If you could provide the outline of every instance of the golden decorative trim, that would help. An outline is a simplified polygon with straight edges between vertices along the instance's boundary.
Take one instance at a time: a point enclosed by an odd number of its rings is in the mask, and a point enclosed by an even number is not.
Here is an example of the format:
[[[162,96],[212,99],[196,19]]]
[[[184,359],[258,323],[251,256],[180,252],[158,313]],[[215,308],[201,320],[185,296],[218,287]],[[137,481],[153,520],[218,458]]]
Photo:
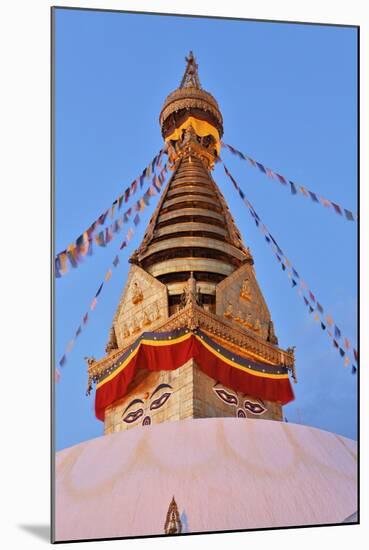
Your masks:
[[[294,361],[294,349],[283,350],[263,340],[256,334],[243,327],[234,327],[232,323],[225,319],[221,319],[216,315],[208,311],[206,311],[191,300],[185,307],[160,324],[153,328],[153,332],[169,332],[181,328],[187,328],[191,330],[200,328],[209,334],[210,337],[222,340],[224,347],[230,346],[241,355],[248,353],[259,360],[278,366],[282,364],[292,371],[293,376],[295,377]],[[110,354],[99,360],[89,364],[88,371],[90,381],[94,377],[103,373],[114,364],[118,357],[131,346],[137,337],[136,334],[127,344],[125,347]]]

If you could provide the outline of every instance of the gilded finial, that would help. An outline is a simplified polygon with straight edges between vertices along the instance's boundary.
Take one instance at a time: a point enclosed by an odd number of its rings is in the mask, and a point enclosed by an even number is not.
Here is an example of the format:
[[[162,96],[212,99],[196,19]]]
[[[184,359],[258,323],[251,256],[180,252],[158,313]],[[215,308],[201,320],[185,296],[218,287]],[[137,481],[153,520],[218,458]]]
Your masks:
[[[193,87],[201,89],[198,73],[198,66],[192,51],[190,51],[188,56],[185,57],[187,64],[180,86],[180,88]]]

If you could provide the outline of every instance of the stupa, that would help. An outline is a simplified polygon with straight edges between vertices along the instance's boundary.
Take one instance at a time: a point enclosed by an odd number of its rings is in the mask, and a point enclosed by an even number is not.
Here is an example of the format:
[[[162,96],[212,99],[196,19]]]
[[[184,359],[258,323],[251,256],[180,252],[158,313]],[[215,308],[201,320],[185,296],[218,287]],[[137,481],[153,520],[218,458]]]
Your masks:
[[[283,421],[282,407],[294,398],[289,377],[296,379],[293,348],[279,348],[271,316],[257,281],[252,254],[243,241],[225,200],[212,176],[212,171],[219,158],[223,121],[217,101],[201,87],[195,57],[190,52],[180,86],[166,98],[160,116],[160,124],[172,173],[140,245],[130,258],[130,270],[113,321],[104,358],[88,361],[89,391],[96,384],[95,414],[104,424],[104,435],[56,453],[54,541],[178,534],[357,522],[357,451],[355,442],[335,434]]]

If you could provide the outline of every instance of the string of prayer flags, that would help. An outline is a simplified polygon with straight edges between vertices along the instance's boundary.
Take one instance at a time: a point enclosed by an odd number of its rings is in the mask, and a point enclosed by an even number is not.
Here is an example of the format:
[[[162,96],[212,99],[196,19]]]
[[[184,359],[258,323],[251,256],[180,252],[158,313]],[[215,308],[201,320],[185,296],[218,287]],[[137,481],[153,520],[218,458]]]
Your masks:
[[[89,307],[89,311],[84,314],[82,322],[78,326],[73,339],[68,344],[61,358],[58,363],[59,367],[64,367],[67,361],[67,356],[72,350],[76,340],[82,333],[82,328],[87,326],[89,319],[89,313],[95,310],[99,299],[104,287],[104,284],[108,282],[111,278],[113,273],[113,268],[116,269],[120,263],[120,259],[119,255],[123,249],[127,247],[127,243],[131,240],[134,234],[133,228],[129,227],[125,238],[121,243],[119,247],[119,253],[114,256],[111,266],[106,273],[103,280],[100,284]],[[165,180],[164,175],[167,173],[166,164],[159,175],[161,175],[158,188],[160,190]],[[141,219],[138,213],[137,213],[134,218],[133,222],[135,227],[140,223]],[[56,366],[55,371],[55,379],[58,383],[61,377],[59,369]],[[133,211],[130,207],[127,220]],[[59,257],[59,264],[62,265],[62,261]]]
[[[121,216],[108,226],[96,233],[96,228],[105,223],[109,213],[109,210],[99,217],[98,223],[94,222],[94,228],[92,226],[79,237],[74,244],[69,245],[66,250],[56,255],[55,260],[55,275],[58,279],[68,272],[68,263],[75,269],[81,263],[86,255],[92,255],[93,245],[94,244],[100,247],[106,247],[113,239],[116,234],[120,232],[123,224],[127,223],[133,211],[131,206]],[[151,197],[160,193],[163,184],[167,173],[166,163],[158,175],[154,173],[150,186],[140,199],[134,205],[134,210],[139,211],[143,211],[149,204]],[[136,190],[137,186],[137,181],[136,179],[120,198],[115,200],[110,213],[113,214],[116,206],[120,208],[123,201],[123,196],[129,198],[131,190]],[[155,156],[153,163],[157,161]]]
[[[139,181],[142,188],[145,178],[148,179],[158,166],[159,160],[161,164],[162,156],[166,150],[165,146],[152,160],[139,176],[132,182],[118,198],[114,200],[110,208],[108,209],[95,220],[86,231],[85,231],[65,250],[56,255],[55,266],[55,274],[57,278],[61,277],[66,271],[65,266],[61,266],[58,259],[61,255],[64,259],[66,253],[69,251],[68,258],[70,260],[72,267],[77,267],[78,259],[84,256],[88,253],[92,240],[92,238],[99,226],[103,226],[108,218],[114,219],[115,212],[121,209],[123,202],[128,202],[129,198],[136,192]],[[166,165],[163,170],[166,172]]]
[[[263,223],[253,207],[224,163],[220,158],[226,174],[239,194],[242,200],[246,205],[256,225],[272,248],[273,252],[282,268],[287,274],[292,283],[292,287],[295,287],[300,297],[302,297],[305,304],[309,309],[310,314],[314,313],[314,320],[320,323],[322,330],[326,330],[325,320],[333,328],[334,334],[329,330],[327,332],[333,341],[334,347],[338,349],[340,356],[345,358],[347,364],[346,356],[351,363],[347,353],[351,347],[349,340],[342,336],[341,330],[334,322],[330,315],[324,316],[324,309],[320,302],[317,301],[316,297],[308,287],[306,283],[300,276],[298,272],[292,265],[276,241],[267,228]],[[358,364],[358,358],[356,350],[353,350],[354,361]],[[339,345],[338,340],[342,340],[343,344],[347,351],[346,353],[341,345]],[[357,370],[354,364],[352,371],[354,374]]]
[[[71,352],[74,346],[76,339],[81,335],[82,331],[82,325],[84,328],[87,324],[89,319],[89,312],[86,312],[83,317],[83,320],[76,330],[74,338],[69,342],[66,348],[64,353],[59,361],[59,367],[64,367],[67,361],[67,357]],[[98,302],[98,298],[102,291],[105,283],[109,281],[111,277],[113,272],[112,268],[109,268],[105,275],[103,282],[99,286],[88,309],[92,312],[95,310]],[[120,251],[127,246],[127,241],[133,235],[133,230],[130,228],[125,239],[120,246]],[[55,369],[55,381],[59,383],[61,376],[60,371],[57,366]],[[118,254],[116,255],[112,263],[113,268],[117,268],[120,262]]]
[[[288,184],[289,184],[291,195],[297,195],[299,191],[303,196],[312,200],[312,202],[319,203],[326,207],[330,207],[337,214],[349,221],[357,221],[357,216],[353,212],[321,196],[305,187],[301,186],[268,168],[261,163],[256,161],[247,155],[241,152],[232,146],[221,141],[222,146],[228,149],[231,153],[248,162],[252,166],[257,168],[271,179],[275,180],[286,186]]]

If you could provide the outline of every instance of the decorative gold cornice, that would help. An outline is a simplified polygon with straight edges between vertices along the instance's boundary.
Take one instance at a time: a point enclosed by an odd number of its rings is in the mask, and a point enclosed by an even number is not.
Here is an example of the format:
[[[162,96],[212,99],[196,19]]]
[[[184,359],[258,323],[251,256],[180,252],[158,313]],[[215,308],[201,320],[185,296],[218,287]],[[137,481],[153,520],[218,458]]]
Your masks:
[[[285,351],[263,340],[254,333],[243,327],[237,328],[229,321],[220,318],[216,315],[203,309],[192,300],[182,309],[163,322],[153,327],[153,332],[168,332],[181,328],[192,330],[199,328],[221,343],[225,347],[235,350],[241,356],[251,356],[259,360],[278,366],[282,364],[290,370],[295,379],[294,360],[294,351],[292,347]],[[111,353],[100,360],[89,363],[88,372],[90,381],[104,373],[107,369],[111,367],[121,354],[125,352],[133,343],[140,334],[136,334],[125,347]]]
[[[202,89],[188,87],[178,89],[168,95],[165,101],[159,117],[160,126],[162,127],[166,119],[173,113],[180,110],[195,108],[210,112],[216,119],[219,125],[220,134],[223,135],[223,119],[217,102],[211,94]]]

